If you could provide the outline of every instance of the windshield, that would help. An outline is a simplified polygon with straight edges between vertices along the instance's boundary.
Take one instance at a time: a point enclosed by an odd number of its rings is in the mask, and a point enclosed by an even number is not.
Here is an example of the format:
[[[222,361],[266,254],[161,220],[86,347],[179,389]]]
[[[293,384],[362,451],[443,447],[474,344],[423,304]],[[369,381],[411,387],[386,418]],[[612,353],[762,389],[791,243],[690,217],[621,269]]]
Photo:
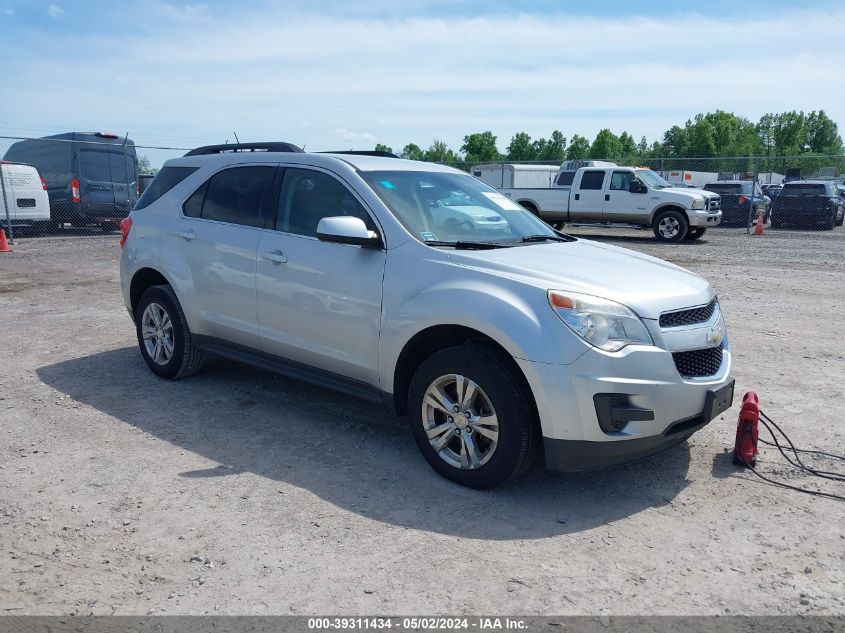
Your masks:
[[[519,242],[530,236],[547,236],[552,239],[559,237],[550,227],[506,196],[470,175],[417,171],[379,171],[361,173],[362,177],[413,236],[424,242],[457,242],[496,243]]]
[[[638,169],[636,172],[640,179],[644,181],[649,187],[656,189],[661,189],[673,186],[655,172],[649,169]]]

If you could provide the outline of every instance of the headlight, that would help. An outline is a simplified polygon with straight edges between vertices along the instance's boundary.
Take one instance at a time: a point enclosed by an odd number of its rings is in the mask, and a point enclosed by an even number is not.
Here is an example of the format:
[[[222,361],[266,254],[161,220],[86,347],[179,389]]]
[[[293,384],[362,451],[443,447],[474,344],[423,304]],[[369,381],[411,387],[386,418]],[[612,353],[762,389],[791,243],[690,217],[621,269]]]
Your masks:
[[[705,201],[702,199],[695,199],[691,205],[691,209],[696,210],[701,210],[705,208]]]
[[[565,324],[574,332],[590,344],[603,350],[612,352],[617,351],[630,344],[653,345],[653,341],[645,325],[637,315],[624,305],[602,298],[564,291],[548,290],[549,304]]]

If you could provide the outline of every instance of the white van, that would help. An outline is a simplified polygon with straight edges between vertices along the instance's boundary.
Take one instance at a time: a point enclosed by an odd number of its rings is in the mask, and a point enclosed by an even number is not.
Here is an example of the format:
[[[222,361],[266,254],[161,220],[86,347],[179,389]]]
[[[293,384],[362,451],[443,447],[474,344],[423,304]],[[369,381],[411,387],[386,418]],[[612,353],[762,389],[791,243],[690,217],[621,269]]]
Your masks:
[[[14,162],[2,161],[0,165],[0,174],[2,174],[2,188],[0,188],[0,201],[4,201],[2,192],[5,188],[5,207],[0,203],[0,225],[5,227],[7,218],[6,210],[13,226],[28,227],[39,229],[49,224],[51,219],[49,201],[46,184],[34,166]]]

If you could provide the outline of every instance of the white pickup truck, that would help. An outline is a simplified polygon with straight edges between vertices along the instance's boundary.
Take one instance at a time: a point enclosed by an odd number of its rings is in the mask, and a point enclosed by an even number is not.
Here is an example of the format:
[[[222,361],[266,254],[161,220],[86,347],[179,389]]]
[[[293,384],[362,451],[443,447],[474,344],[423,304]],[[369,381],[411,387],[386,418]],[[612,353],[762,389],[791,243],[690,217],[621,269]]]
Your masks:
[[[657,239],[666,242],[699,239],[708,228],[718,225],[721,220],[720,197],[708,191],[673,186],[652,170],[638,167],[620,167],[613,163],[594,161],[567,161],[562,164],[550,186],[545,188],[500,188],[501,192],[552,225],[559,227],[566,224],[652,228]]]

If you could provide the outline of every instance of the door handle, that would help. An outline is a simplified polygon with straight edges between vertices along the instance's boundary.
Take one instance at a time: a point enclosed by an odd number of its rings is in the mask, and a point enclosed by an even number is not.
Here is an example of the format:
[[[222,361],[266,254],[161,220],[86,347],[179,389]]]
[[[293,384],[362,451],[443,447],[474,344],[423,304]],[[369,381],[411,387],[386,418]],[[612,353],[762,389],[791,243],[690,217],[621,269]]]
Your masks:
[[[580,200],[580,194],[576,193],[574,197],[575,201]]]
[[[195,235],[194,231],[189,229],[190,230],[179,232],[177,235],[187,241],[190,241],[196,238],[196,233]]]
[[[605,198],[604,196],[605,201],[609,201],[610,199],[610,194],[605,194]]]
[[[276,264],[281,264],[287,262],[287,257],[279,250],[271,252],[265,252],[261,254],[262,257]]]

